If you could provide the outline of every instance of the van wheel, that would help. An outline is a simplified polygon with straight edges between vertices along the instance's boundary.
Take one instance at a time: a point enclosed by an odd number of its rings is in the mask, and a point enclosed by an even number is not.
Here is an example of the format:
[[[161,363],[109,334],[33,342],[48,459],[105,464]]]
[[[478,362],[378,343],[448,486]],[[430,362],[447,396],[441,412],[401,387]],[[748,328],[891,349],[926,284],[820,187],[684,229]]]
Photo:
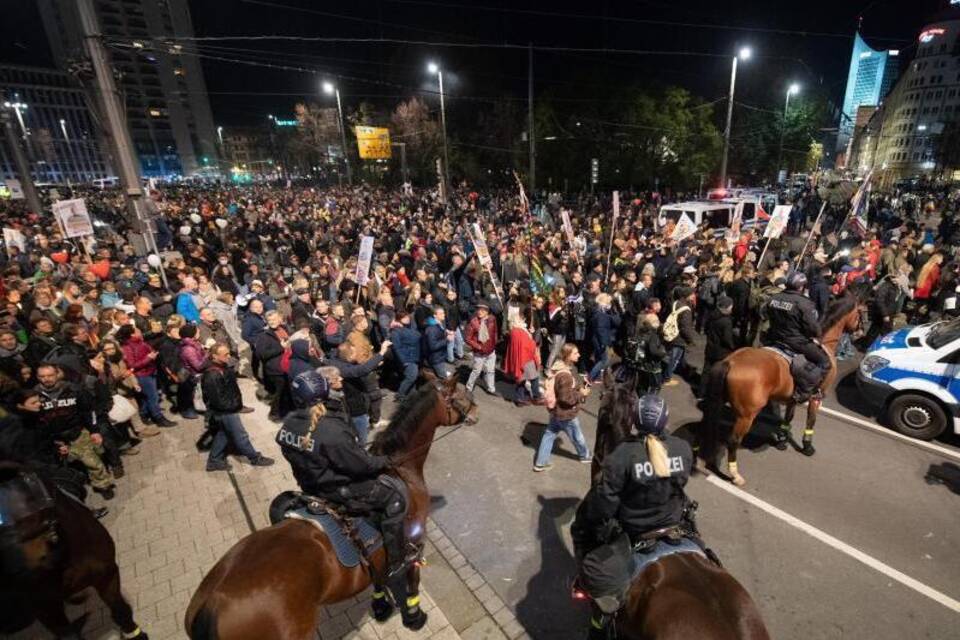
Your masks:
[[[894,428],[902,434],[922,440],[930,440],[941,434],[947,426],[947,417],[939,404],[935,401],[925,396],[912,394],[905,394],[894,398],[889,407],[889,415]]]

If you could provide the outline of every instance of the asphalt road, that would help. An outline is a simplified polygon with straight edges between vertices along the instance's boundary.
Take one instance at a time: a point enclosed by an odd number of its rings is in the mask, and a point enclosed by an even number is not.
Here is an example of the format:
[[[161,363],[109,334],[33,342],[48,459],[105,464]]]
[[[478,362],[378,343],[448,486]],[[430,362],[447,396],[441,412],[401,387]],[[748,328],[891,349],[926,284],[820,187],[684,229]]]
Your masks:
[[[957,457],[922,448],[821,413],[815,437],[817,454],[810,459],[792,450],[779,451],[756,439],[740,454],[740,470],[748,482],[742,493],[714,476],[695,475],[688,493],[700,503],[699,525],[707,541],[756,600],[774,639],[858,638],[955,638],[960,620],[960,517],[960,483],[929,483],[926,478],[931,469],[955,477],[960,473],[960,450],[954,437],[939,442]],[[589,467],[578,463],[569,442],[562,440],[555,449],[553,469],[543,474],[531,472],[534,450],[547,418],[544,408],[517,408],[505,400],[478,393],[481,421],[436,443],[426,465],[427,478],[437,506],[433,518],[511,608],[533,638],[583,638],[587,617],[586,606],[569,599],[569,581],[574,569],[568,529],[576,507],[589,485]],[[665,391],[672,413],[672,429],[694,428],[702,416],[686,383]],[[826,406],[865,419],[855,392],[846,378],[827,399]],[[597,400],[592,398],[580,418],[589,442],[593,444]],[[799,438],[805,411],[799,410],[793,428]],[[499,383],[500,391],[510,395],[513,386]]]

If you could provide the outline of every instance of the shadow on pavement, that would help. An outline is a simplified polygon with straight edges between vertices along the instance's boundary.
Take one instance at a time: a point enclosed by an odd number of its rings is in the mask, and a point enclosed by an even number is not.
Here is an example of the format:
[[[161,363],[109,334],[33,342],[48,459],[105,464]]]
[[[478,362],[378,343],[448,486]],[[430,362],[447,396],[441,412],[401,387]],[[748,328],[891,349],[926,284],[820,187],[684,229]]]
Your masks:
[[[562,531],[568,528],[573,518],[580,499],[571,497],[546,498],[540,494],[538,500],[539,508],[537,534],[541,549],[540,558],[531,562],[539,562],[536,572],[527,583],[524,596],[517,604],[515,611],[517,619],[531,637],[537,640],[570,640],[584,638],[587,629],[589,612],[587,605],[575,603],[571,598],[570,589],[576,569],[575,561],[564,541]]]
[[[850,372],[838,380],[835,386],[835,391],[838,403],[845,409],[866,417],[875,417],[877,413],[876,407],[872,406],[865,401],[856,384],[856,369]]]
[[[949,462],[943,462],[945,463],[931,464],[925,477],[926,482],[931,485],[941,484],[945,486],[953,493],[960,495],[960,466]]]

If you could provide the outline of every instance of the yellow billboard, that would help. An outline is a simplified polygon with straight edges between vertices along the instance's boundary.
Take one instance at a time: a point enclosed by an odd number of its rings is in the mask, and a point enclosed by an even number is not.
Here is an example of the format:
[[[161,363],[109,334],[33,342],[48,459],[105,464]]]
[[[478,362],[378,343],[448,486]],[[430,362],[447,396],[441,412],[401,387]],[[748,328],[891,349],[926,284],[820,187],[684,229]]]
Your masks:
[[[357,139],[359,155],[360,159],[387,159],[391,158],[391,147],[389,131],[388,128],[364,126],[356,126],[355,131]]]

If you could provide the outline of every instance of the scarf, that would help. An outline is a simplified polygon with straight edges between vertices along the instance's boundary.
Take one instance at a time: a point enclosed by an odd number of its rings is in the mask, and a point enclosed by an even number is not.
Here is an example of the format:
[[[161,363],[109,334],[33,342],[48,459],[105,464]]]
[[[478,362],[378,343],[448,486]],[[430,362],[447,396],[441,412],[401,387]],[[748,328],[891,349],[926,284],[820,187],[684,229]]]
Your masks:
[[[478,338],[481,344],[485,344],[489,339],[490,336],[486,320],[481,318],[478,331]]]

